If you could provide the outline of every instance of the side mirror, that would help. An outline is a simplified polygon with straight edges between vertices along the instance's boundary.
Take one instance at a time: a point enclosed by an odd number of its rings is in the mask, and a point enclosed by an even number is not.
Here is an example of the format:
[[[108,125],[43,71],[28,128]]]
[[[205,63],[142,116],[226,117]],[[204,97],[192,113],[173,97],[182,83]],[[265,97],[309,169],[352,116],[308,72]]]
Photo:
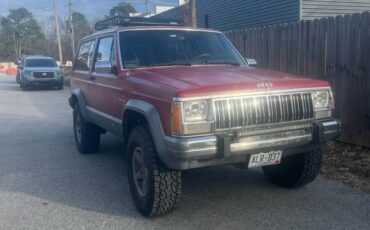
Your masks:
[[[18,60],[19,61],[15,61],[14,64],[18,66],[22,65],[20,64],[22,63]]]
[[[254,59],[245,58],[246,61],[249,66],[256,66],[257,65],[257,61]]]
[[[96,61],[95,66],[95,72],[101,74],[116,74],[116,66],[112,64],[113,63],[109,61],[105,61],[101,60],[103,61]]]

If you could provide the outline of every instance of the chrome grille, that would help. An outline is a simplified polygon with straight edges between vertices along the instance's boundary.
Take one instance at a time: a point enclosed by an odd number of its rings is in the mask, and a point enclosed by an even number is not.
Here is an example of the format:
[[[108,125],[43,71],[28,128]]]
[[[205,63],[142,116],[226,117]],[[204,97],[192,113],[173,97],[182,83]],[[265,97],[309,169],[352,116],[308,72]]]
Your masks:
[[[234,128],[257,125],[304,120],[313,118],[313,107],[311,93],[291,93],[293,94],[253,96],[240,98],[222,99],[217,99],[213,101],[213,106],[215,121],[215,126],[216,130]]]

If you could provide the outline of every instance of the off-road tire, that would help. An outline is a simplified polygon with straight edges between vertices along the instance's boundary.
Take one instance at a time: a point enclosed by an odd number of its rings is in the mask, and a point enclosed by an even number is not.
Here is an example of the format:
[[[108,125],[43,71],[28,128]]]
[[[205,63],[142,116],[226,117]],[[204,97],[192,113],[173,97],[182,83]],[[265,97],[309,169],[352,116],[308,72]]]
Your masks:
[[[182,181],[181,171],[169,169],[161,162],[156,153],[155,148],[149,129],[146,125],[135,127],[130,134],[127,146],[127,151],[128,155],[127,159],[128,163],[128,179],[133,200],[135,205],[141,214],[147,217],[151,217],[160,216],[170,212],[174,209],[180,198],[181,193]],[[133,157],[134,149],[140,147],[143,151],[143,156],[145,164],[148,170],[148,185],[147,192],[145,196],[140,195],[134,181],[133,172]]]
[[[322,160],[322,149],[318,149],[303,153],[283,157],[280,165],[267,166],[263,167],[263,170],[268,179],[274,183],[280,186],[289,188],[300,187],[310,183],[315,180],[319,173],[321,168]]]
[[[99,127],[98,127],[94,124],[90,123],[85,120],[81,114],[78,104],[77,103],[74,107],[73,112],[73,120],[74,134],[77,147],[80,153],[86,154],[98,152],[100,145],[100,132]],[[77,135],[78,118],[80,123],[81,133],[80,137],[79,139]]]

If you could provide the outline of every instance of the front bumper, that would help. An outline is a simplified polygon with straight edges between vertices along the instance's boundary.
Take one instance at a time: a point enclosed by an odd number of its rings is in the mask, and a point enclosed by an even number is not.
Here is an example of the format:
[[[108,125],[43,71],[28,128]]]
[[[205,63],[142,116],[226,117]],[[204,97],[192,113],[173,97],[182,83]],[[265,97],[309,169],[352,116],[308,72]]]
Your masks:
[[[56,76],[52,78],[43,78],[25,77],[24,80],[24,84],[30,86],[56,86],[62,83],[63,83],[63,77],[61,76]]]
[[[321,146],[325,142],[338,138],[342,132],[340,121],[335,119],[329,119],[327,120],[311,122],[308,127],[307,123],[294,125],[292,130],[285,130],[286,126],[280,126],[278,130],[276,128],[265,130],[259,130],[252,134],[245,132],[244,137],[240,137],[233,132],[211,135],[196,137],[175,137],[165,136],[164,140],[165,154],[161,154],[162,161],[165,162],[168,167],[183,170],[208,166],[246,162],[252,153],[258,153],[264,151],[277,150],[283,150],[283,154],[287,155],[305,152]]]

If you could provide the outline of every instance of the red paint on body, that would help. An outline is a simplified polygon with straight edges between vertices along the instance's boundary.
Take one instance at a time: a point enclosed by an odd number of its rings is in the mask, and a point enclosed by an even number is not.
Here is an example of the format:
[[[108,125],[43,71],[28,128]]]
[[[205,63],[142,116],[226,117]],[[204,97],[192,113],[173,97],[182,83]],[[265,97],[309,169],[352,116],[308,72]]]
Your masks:
[[[274,71],[243,66],[215,65],[204,65],[202,66],[178,66],[162,67],[146,68],[131,70],[127,73],[126,71],[121,72],[121,77],[129,81],[127,88],[130,92],[128,98],[143,100],[153,104],[157,109],[161,117],[165,133],[170,134],[171,130],[171,110],[173,98],[178,97],[184,98],[189,97],[216,96],[235,94],[245,94],[258,91],[263,92],[270,92],[276,90],[282,90],[299,89],[319,87],[328,87],[329,83],[325,81],[310,79],[300,76]],[[273,87],[269,88],[257,88],[257,82],[269,82],[273,83]],[[128,83],[121,83],[124,85]]]
[[[163,87],[173,89],[176,93],[176,97],[191,97],[215,95],[224,95],[238,93],[245,93],[259,91],[268,91],[303,88],[322,87],[329,87],[328,81],[315,80],[280,72],[262,69],[253,68],[241,66],[232,66],[222,65],[210,66],[177,66],[154,68],[149,68],[131,71],[131,76],[137,78],[148,80],[155,84],[163,85]],[[257,88],[257,82],[269,82],[273,83],[273,87],[269,88]]]

